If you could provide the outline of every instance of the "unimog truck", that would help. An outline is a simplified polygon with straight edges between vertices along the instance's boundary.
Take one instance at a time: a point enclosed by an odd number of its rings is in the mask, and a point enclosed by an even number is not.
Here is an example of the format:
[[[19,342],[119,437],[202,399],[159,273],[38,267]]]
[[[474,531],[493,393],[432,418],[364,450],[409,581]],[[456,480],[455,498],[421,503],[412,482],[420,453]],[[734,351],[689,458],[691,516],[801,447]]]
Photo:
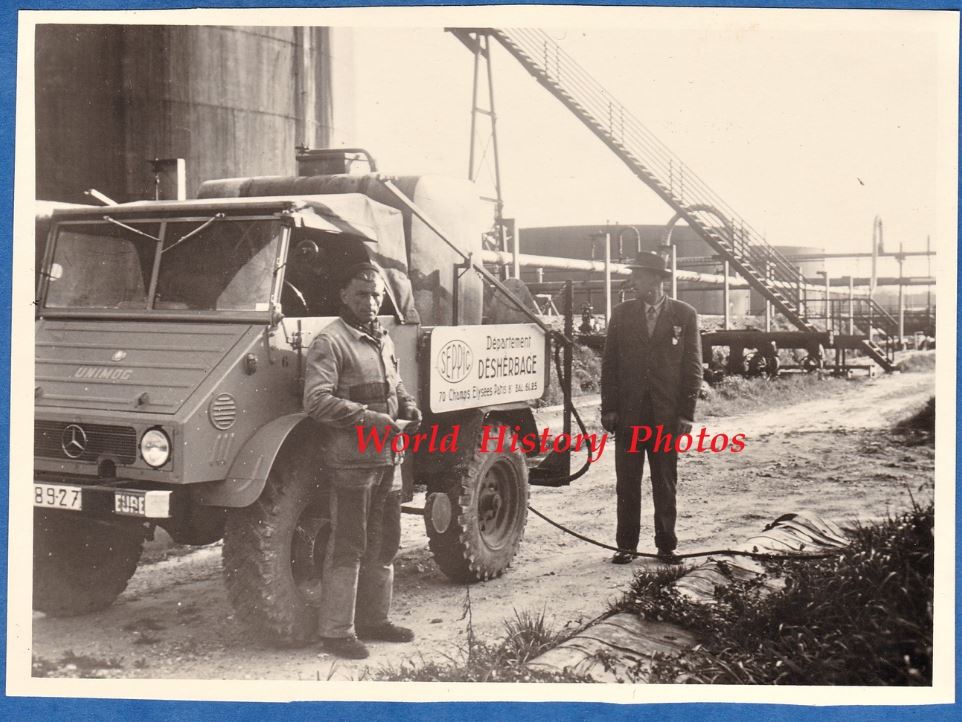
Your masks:
[[[36,330],[33,607],[50,615],[78,615],[110,606],[135,571],[144,542],[161,526],[178,544],[205,545],[222,539],[225,582],[238,620],[276,644],[307,644],[315,633],[321,578],[329,529],[324,461],[315,442],[324,430],[302,412],[304,357],[314,337],[338,315],[337,272],[362,259],[381,267],[388,289],[380,317],[396,345],[403,380],[425,413],[422,430],[441,438],[456,431],[457,448],[409,451],[402,467],[405,499],[411,501],[415,483],[426,486],[425,525],[434,559],[447,576],[466,583],[500,576],[515,555],[526,523],[529,471],[539,460],[515,451],[480,452],[481,429],[536,432],[529,402],[542,396],[548,379],[548,335],[542,323],[503,310],[484,318],[482,279],[472,259],[480,251],[484,223],[477,192],[470,183],[430,177],[394,177],[347,174],[349,152],[300,151],[297,176],[223,179],[205,182],[195,200],[134,202],[108,206],[56,209],[51,216],[38,285]]]

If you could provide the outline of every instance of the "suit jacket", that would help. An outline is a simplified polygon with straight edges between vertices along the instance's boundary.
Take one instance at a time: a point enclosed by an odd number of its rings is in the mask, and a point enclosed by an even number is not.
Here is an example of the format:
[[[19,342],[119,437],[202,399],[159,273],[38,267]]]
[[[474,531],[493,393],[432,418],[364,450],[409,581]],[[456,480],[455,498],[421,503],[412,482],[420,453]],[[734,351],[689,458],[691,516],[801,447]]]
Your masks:
[[[619,414],[619,427],[638,423],[663,424],[673,431],[679,419],[692,420],[703,376],[700,336],[696,311],[691,305],[666,297],[653,333],[649,339],[643,299],[636,299],[620,304],[614,309],[608,327],[602,365],[601,393],[603,414],[612,411]]]

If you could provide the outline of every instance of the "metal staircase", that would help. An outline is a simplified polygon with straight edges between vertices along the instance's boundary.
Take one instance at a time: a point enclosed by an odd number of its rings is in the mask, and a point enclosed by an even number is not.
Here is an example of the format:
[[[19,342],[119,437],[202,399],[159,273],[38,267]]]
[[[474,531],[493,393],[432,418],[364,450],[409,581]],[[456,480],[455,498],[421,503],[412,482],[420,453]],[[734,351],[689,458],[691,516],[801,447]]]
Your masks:
[[[828,317],[824,319],[826,329],[838,334],[857,334],[863,337],[859,339],[859,347],[863,350],[868,346],[887,360],[888,366],[881,364],[887,370],[894,370],[894,353],[899,336],[899,325],[896,319],[873,299],[869,297],[857,297],[853,299],[842,298],[830,299]]]
[[[473,52],[482,36],[496,39],[531,75],[589,128],[643,182],[659,196],[757,291],[794,325],[804,331],[815,332],[821,330],[805,316],[803,288],[805,282],[800,270],[773,247],[685,164],[681,161],[597,81],[543,31],[530,28],[448,28],[450,32]],[[884,353],[868,339],[862,350],[887,371],[895,369]]]

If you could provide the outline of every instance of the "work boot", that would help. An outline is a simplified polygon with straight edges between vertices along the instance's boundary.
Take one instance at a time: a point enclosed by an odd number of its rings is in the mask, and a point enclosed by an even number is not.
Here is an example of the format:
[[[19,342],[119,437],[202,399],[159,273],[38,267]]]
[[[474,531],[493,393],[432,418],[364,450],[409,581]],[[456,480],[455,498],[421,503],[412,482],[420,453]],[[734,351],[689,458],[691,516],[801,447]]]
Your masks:
[[[634,559],[634,555],[630,552],[625,550],[620,550],[615,553],[611,559],[611,563],[621,565],[630,563]]]
[[[396,625],[390,622],[386,622],[373,626],[357,626],[356,629],[358,638],[368,641],[380,641],[400,643],[413,641],[414,637],[414,632],[410,629]]]
[[[347,637],[322,637],[321,641],[324,649],[333,654],[340,657],[350,659],[364,659],[369,656],[369,652],[366,646],[354,635]]]
[[[673,550],[665,550],[659,549],[657,553],[657,559],[663,563],[671,565],[678,565],[683,563],[682,558],[675,554]]]

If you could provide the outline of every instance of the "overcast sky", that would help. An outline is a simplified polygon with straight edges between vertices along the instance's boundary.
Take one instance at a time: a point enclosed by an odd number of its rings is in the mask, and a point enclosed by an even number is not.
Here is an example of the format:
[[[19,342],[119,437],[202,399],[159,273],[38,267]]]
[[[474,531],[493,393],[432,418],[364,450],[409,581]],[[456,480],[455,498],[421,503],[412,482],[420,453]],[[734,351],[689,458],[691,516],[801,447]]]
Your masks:
[[[637,9],[609,27],[551,28],[549,34],[740,214],[774,244],[817,246],[836,251],[869,250],[874,215],[881,215],[887,248],[924,249],[927,233],[935,243],[954,241],[957,83],[957,26],[946,14],[921,12]],[[666,223],[673,213],[499,46],[493,56],[505,214],[528,226],[615,222]],[[387,172],[467,175],[472,56],[451,34],[432,28],[358,29],[355,33],[357,95],[357,134]],[[924,261],[905,266],[907,273],[925,273]],[[894,261],[879,272],[895,274]],[[554,14],[542,26],[558,25]]]

